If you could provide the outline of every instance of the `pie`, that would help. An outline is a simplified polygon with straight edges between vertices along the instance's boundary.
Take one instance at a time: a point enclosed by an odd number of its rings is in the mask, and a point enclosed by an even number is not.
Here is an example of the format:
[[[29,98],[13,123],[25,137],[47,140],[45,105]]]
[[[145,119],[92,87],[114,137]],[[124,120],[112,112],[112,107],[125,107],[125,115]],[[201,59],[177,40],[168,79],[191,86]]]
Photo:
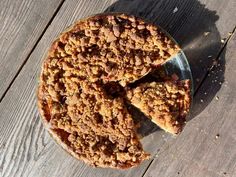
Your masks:
[[[137,81],[156,69],[180,51],[179,46],[174,43],[161,29],[138,18],[124,14],[101,14],[79,21],[60,35],[52,44],[46,57],[43,64],[37,93],[39,110],[45,126],[53,137],[68,152],[75,157],[91,165],[98,167],[107,167],[123,169],[133,167],[138,165],[150,156],[143,148],[136,132],[136,128],[132,116],[126,107],[127,97],[126,91],[130,84]],[[158,119],[153,114],[149,114],[151,119]],[[187,110],[179,116],[183,116],[189,111]],[[136,95],[130,98],[131,104]],[[172,117],[178,121],[178,115]],[[140,110],[145,111],[142,104]],[[187,91],[182,94],[189,94]],[[141,85],[140,88],[147,86]]]

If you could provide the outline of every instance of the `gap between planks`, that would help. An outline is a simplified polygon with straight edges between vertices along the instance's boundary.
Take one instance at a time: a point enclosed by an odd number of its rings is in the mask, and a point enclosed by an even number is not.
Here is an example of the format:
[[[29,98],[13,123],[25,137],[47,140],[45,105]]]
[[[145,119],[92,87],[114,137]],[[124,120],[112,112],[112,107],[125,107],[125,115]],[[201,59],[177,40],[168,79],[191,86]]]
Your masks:
[[[220,57],[222,53],[226,47],[228,43],[236,31],[236,25],[233,30],[228,33],[231,33],[227,39],[226,40],[224,44],[218,53],[216,58],[214,59],[217,61],[221,60],[220,59]],[[214,69],[214,64],[212,64],[209,68],[202,80],[199,84],[199,85],[195,91],[194,93],[194,97],[196,95],[200,87],[202,86],[208,75],[211,71],[212,70]]]

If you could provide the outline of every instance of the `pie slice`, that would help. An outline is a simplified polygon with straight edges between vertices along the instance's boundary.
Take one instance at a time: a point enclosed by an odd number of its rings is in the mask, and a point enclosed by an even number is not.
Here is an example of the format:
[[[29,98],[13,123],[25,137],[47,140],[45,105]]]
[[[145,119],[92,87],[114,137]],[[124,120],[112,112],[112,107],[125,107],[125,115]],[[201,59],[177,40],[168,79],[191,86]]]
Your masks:
[[[173,134],[177,134],[182,131],[184,125],[186,121],[186,116],[189,111],[190,103],[190,80],[185,80],[183,81],[173,81],[159,82],[144,83],[133,89],[129,88],[127,92],[127,97],[131,104],[138,108],[142,112],[161,128],[168,132]]]
[[[77,158],[96,167],[107,167],[123,169],[139,165],[143,161],[149,158],[150,155],[144,151],[140,142],[136,134],[135,126],[133,120],[126,107],[123,98],[117,98],[111,99],[101,88],[98,84],[85,81],[77,80],[76,85],[80,87],[79,91],[66,97],[64,104],[60,103],[60,95],[57,101],[56,95],[51,94],[54,92],[50,86],[43,85],[39,89],[38,97],[40,101],[39,106],[42,117],[50,133],[64,149]]]

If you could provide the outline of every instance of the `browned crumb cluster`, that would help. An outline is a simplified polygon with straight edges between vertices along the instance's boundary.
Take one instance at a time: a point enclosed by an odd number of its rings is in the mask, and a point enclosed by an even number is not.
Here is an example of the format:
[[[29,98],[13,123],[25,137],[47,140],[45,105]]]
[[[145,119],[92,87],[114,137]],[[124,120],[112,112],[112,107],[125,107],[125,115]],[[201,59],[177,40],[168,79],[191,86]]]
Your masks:
[[[156,83],[158,82],[145,83],[133,89],[129,89],[127,93],[127,97],[132,104],[138,108],[150,118],[155,123],[160,127],[165,130],[171,133],[175,134],[179,133],[182,129],[185,123],[185,117],[189,111],[190,101],[190,83],[188,79],[184,81],[170,81],[162,82]]]
[[[88,79],[89,81],[94,82],[101,80],[105,82],[117,81],[124,86],[128,83],[132,82],[142,77],[152,70],[155,67],[163,63],[179,51],[179,47],[162,32],[156,26],[144,23],[144,21],[124,15],[110,15],[106,16],[98,16],[92,17],[87,20],[78,22],[72,29],[67,32],[62,34],[59,39],[55,41],[51,50],[49,58],[56,58],[61,60],[61,67],[65,70],[73,70],[71,74]]]
[[[50,49],[47,57],[44,62],[39,85],[38,96],[38,101],[39,109],[45,123],[53,137],[59,141],[62,146],[74,156],[92,165],[101,167],[126,168],[136,166],[149,157],[149,154],[144,151],[137,137],[133,120],[126,108],[122,94],[122,87],[141,78],[174,55],[179,51],[179,47],[172,42],[166,35],[153,25],[148,24],[132,16],[128,16],[123,14],[115,14],[111,15],[98,15],[79,22],[62,34],[53,44]]]

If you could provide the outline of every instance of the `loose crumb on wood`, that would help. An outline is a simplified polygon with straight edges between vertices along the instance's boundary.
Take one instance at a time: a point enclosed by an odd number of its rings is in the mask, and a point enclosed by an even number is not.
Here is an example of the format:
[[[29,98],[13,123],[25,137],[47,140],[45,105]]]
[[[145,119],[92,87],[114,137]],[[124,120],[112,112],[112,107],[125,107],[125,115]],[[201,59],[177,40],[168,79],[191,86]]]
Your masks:
[[[208,36],[210,32],[204,32],[204,36]]]
[[[213,61],[213,66],[215,66],[219,63],[218,62],[215,58]]]
[[[176,6],[173,11],[173,13],[175,13],[179,10],[178,9]]]

